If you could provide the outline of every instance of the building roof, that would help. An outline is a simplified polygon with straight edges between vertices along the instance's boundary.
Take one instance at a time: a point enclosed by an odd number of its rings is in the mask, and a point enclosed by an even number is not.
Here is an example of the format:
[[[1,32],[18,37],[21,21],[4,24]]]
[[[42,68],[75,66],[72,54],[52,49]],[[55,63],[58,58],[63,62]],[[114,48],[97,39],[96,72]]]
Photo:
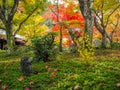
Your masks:
[[[15,42],[19,43],[24,45],[26,42],[25,37],[17,34],[15,37]],[[0,39],[6,41],[5,36],[6,34],[4,30],[0,29]]]
[[[0,39],[3,35],[3,38],[6,34],[6,32],[4,30],[0,29]],[[16,33],[15,38],[24,39],[25,37],[17,34]]]

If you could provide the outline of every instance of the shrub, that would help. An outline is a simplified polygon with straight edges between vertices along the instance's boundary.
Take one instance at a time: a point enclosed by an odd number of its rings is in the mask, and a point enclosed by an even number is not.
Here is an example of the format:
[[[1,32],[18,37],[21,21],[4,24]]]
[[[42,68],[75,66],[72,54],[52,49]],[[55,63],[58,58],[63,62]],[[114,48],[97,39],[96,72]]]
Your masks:
[[[35,37],[31,38],[32,45],[34,56],[35,54],[34,59],[36,61],[42,61],[46,62],[54,59],[56,55],[55,46],[54,40],[55,38],[55,33],[51,32],[46,35],[37,37]]]
[[[111,45],[111,49],[120,49],[120,43],[117,42],[113,42]]]
[[[84,64],[89,65],[91,61],[91,56],[95,55],[94,54],[94,51],[92,46],[90,42],[90,39],[87,33],[83,39],[82,39],[81,43],[78,48],[78,51],[80,55],[82,58],[83,63],[86,63]]]
[[[72,43],[69,47],[70,52],[75,53],[79,52],[77,50],[77,46],[76,46],[73,44]]]
[[[92,42],[94,43],[94,48],[99,49],[100,49],[102,45],[102,41],[100,39],[96,39]]]

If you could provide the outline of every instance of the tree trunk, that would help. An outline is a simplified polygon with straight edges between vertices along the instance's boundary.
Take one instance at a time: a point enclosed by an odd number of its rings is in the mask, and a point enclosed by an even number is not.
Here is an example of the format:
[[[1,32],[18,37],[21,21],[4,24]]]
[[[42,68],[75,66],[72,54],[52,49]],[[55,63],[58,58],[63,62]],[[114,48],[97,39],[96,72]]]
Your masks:
[[[93,0],[79,0],[80,5],[80,9],[84,18],[85,22],[84,35],[87,33],[88,34],[90,39],[90,43],[92,44],[93,31],[93,27],[94,23],[93,24],[94,20],[92,8],[93,8]]]
[[[75,34],[74,36],[73,32],[71,28],[68,28],[68,32],[70,37],[73,42],[74,46],[77,47],[77,44],[75,40]]]
[[[92,18],[86,17],[85,20],[85,26],[84,31],[84,35],[87,34],[88,34],[90,39],[90,43],[92,44],[93,32],[93,18],[91,17]]]
[[[62,26],[60,24],[60,38],[59,47],[59,51],[62,52],[63,51],[62,46]]]
[[[102,48],[105,49],[106,47],[106,37],[107,39],[106,33],[102,33]]]
[[[15,46],[15,42],[14,35],[13,35],[11,26],[8,26],[7,24],[6,29],[6,33],[7,45],[7,51],[9,55],[10,55],[14,54]]]
[[[112,32],[109,38],[108,38],[110,42],[110,46],[112,47],[113,41],[113,34]]]
[[[69,35],[70,39],[71,37],[72,45],[69,46],[75,51],[73,51],[74,53],[77,52],[78,47],[79,45],[77,44],[80,44],[76,42],[78,41],[77,39],[78,39],[73,32],[71,28],[66,29],[68,30]],[[76,40],[77,40],[77,41],[76,41]]]

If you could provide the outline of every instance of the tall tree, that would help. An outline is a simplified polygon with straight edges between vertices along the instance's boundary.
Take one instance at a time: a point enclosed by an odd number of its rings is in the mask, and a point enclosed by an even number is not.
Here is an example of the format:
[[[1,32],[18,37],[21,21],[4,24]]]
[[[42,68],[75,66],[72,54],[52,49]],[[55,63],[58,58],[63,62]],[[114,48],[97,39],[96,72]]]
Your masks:
[[[59,47],[59,51],[62,52],[63,51],[62,46],[62,41],[63,43],[62,37],[63,37],[62,33],[62,29],[63,27],[60,21],[59,14],[60,16],[59,4],[60,4],[59,0],[57,0],[56,4],[53,10],[53,8],[51,8],[49,9],[53,12],[51,13],[54,13],[55,17],[56,15],[57,20],[56,24],[57,22],[60,26],[59,30],[60,38]],[[57,9],[55,9],[55,8],[56,8]]]
[[[61,24],[63,28],[61,29],[62,31],[62,38],[67,38],[67,42],[68,40],[67,44],[69,43],[70,45],[72,41],[72,44],[74,44],[76,48],[75,39],[75,38],[81,35],[82,30],[84,26],[84,24],[83,26],[84,20],[82,16],[79,12],[79,10],[77,4],[73,3],[65,3],[67,2],[64,3],[59,5],[59,14],[58,18],[56,16],[56,15],[58,11],[53,3],[50,8],[51,9],[55,11],[49,12],[49,11],[44,14],[44,17],[47,19],[52,19],[54,22],[53,26],[54,25],[53,27],[52,25],[52,30],[54,31],[58,31],[60,30],[60,26]],[[59,22],[58,22],[57,18],[58,19],[59,17]],[[49,13],[49,17],[48,15]]]
[[[80,9],[82,14],[84,18],[84,26],[85,24],[84,29],[84,33],[85,35],[87,33],[89,36],[91,44],[92,42],[93,28],[94,22],[93,24],[94,21],[93,12],[92,8],[93,10],[94,0],[78,0],[80,5]]]
[[[110,37],[109,37],[110,43],[112,46],[114,35],[116,31],[119,29],[119,23],[120,23],[120,16],[118,15],[117,16],[115,15],[114,17],[116,18],[116,19],[113,18],[113,20],[110,22],[109,27],[107,29],[109,29],[110,30]],[[115,20],[113,21],[113,20]],[[116,17],[115,16],[116,16]]]
[[[0,20],[3,24],[5,29],[7,42],[8,54],[13,54],[13,53],[15,49],[14,50],[15,46],[15,43],[14,38],[17,33],[18,33],[21,28],[21,27],[26,20],[28,20],[28,19],[39,7],[40,4],[42,6],[43,1],[46,1],[44,0],[39,1],[37,0],[1,0],[0,3]],[[13,28],[13,27],[15,23],[13,22],[14,18],[14,17],[17,12],[24,13],[26,13],[27,16],[21,21],[20,22],[17,28],[16,29],[15,31]],[[23,11],[19,11],[19,10],[18,8],[21,3],[22,3],[26,4],[24,5],[25,7],[23,8],[28,9],[28,10]]]
[[[120,2],[119,4],[116,0],[96,0],[95,3],[94,11],[96,15],[94,20],[95,24],[96,27],[99,32],[101,33],[102,37],[102,48],[106,48],[106,42],[108,37],[108,41],[109,39],[111,42],[111,38],[109,34],[108,36],[107,29],[106,31],[108,25],[109,25],[110,18],[116,11],[120,6]]]

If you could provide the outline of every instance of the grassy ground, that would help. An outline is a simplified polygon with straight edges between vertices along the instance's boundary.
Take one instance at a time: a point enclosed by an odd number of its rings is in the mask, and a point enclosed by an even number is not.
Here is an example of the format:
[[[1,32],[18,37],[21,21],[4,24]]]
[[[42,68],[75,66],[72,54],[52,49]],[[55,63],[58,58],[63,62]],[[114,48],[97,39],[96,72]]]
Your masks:
[[[59,55],[58,56],[56,60],[46,63],[41,62],[39,63],[33,63],[32,66],[32,72],[31,76],[25,76],[20,72],[19,67],[20,69],[20,65],[19,63],[21,56],[7,56],[4,52],[0,52],[0,90],[3,89],[7,88],[7,90],[120,90],[120,51],[118,50],[98,50],[96,54],[95,52],[95,59],[91,64],[90,66],[85,66],[87,65],[82,64],[78,55],[70,53],[63,53]]]

